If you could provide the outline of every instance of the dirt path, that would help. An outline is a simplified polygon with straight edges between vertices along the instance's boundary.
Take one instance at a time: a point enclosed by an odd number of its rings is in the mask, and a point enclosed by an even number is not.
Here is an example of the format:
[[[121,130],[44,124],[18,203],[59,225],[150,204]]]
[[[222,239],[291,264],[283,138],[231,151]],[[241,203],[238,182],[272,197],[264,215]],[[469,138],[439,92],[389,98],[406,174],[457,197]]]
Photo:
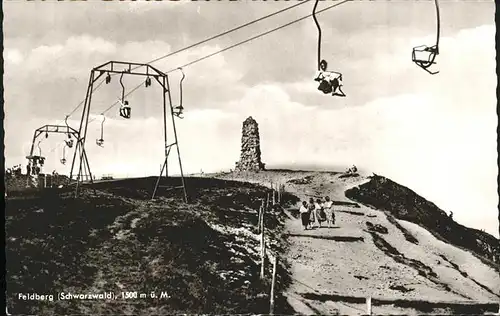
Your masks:
[[[344,288],[348,282],[355,289],[359,280],[354,276],[350,276],[350,283],[339,270],[347,271],[351,268],[343,265],[349,262],[339,263],[337,258],[356,256],[356,252],[363,251],[365,234],[361,228],[362,221],[367,213],[359,211],[360,206],[347,199],[344,195],[345,189],[365,181],[364,177],[355,178],[338,181],[339,173],[331,172],[297,172],[289,174],[278,172],[267,172],[254,175],[250,179],[247,174],[240,179],[233,175],[230,179],[249,181],[268,186],[272,183],[284,183],[286,191],[295,195],[302,200],[307,200],[311,197],[315,198],[322,198],[327,195],[334,201],[336,212],[336,225],[331,228],[321,228],[309,230],[304,230],[299,219],[295,219],[288,211],[289,219],[286,225],[286,234],[290,243],[290,247],[287,260],[291,263],[292,284],[285,295],[289,303],[297,313],[309,315],[316,314],[335,314],[339,313],[352,315],[366,313],[362,304],[351,304],[327,302],[306,298],[309,293],[318,295],[332,293],[331,289],[336,288],[336,284],[342,283]]]
[[[290,211],[285,233],[290,245],[286,260],[290,263],[292,283],[285,294],[289,303],[298,314],[345,315],[367,314],[366,297],[372,297],[372,314],[398,314],[413,315],[425,313],[450,314],[459,310],[464,312],[480,303],[497,302],[499,289],[495,284],[500,284],[500,277],[492,270],[484,267],[468,253],[451,246],[446,250],[433,238],[425,235],[416,228],[406,227],[418,238],[416,245],[408,240],[400,222],[380,211],[357,204],[345,197],[345,190],[368,181],[366,175],[346,178],[335,172],[267,172],[240,179],[231,174],[231,180],[251,181],[267,186],[271,183],[284,183],[286,191],[304,200],[329,196],[334,203],[336,222],[335,227],[304,230],[298,218],[294,218]],[[367,227],[376,225],[382,229],[383,233],[375,233]],[[445,252],[447,258],[452,257],[460,266],[443,260]],[[468,269],[466,274],[462,269]]]
[[[457,266],[438,264],[436,260],[441,251],[425,249],[406,240],[401,230],[390,221],[385,213],[356,204],[345,197],[345,192],[348,188],[359,185],[368,179],[364,176],[349,178],[341,178],[339,174],[312,174],[306,183],[296,185],[288,183],[286,190],[298,196],[303,200],[313,196],[323,197],[328,195],[333,199],[336,216],[336,225],[331,228],[324,227],[305,231],[298,219],[289,221],[286,228],[290,244],[288,259],[291,263],[291,270],[293,282],[286,294],[290,304],[300,313],[329,315],[336,314],[360,315],[367,313],[366,297],[372,297],[372,312],[376,314],[420,314],[424,311],[419,307],[428,303],[428,312],[449,314],[452,309],[498,299],[494,291],[481,289],[481,284],[475,281],[466,280]],[[387,232],[378,234],[368,231],[368,223],[382,227]],[[492,271],[481,271],[484,277],[496,278]],[[461,254],[467,257],[467,263],[472,261],[470,254]],[[450,307],[456,302],[458,307]]]
[[[286,184],[286,190],[296,195],[302,200],[307,200],[311,197],[316,198],[328,195],[336,203],[336,223],[332,228],[327,227],[305,230],[298,219],[289,221],[286,228],[290,244],[288,260],[291,262],[293,283],[285,294],[290,304],[300,314],[346,314],[353,315],[365,313],[363,304],[348,304],[328,302],[324,303],[314,299],[308,299],[306,294],[314,294],[318,295],[335,293],[336,284],[347,282],[337,271],[343,267],[338,261],[339,256],[356,251],[357,246],[364,241],[364,235],[356,220],[353,221],[351,217],[358,217],[365,214],[358,211],[359,206],[345,198],[344,193],[346,184],[331,180],[337,177],[333,174],[310,174],[310,183],[298,184]],[[360,215],[351,214],[346,212],[352,211]]]

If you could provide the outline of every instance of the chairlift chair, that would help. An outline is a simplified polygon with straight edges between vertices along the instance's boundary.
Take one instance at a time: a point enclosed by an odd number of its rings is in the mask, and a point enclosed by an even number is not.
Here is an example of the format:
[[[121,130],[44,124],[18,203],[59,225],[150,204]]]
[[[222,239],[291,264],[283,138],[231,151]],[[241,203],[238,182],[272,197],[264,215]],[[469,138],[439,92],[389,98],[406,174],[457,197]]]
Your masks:
[[[73,139],[68,139],[70,140],[65,140],[65,143],[67,147],[72,148],[74,143]]]
[[[121,102],[121,105],[119,111],[119,115],[124,118],[129,119],[130,119],[131,115],[131,108],[128,104],[128,101],[123,101],[125,102]]]
[[[327,71],[327,64],[326,60],[321,60],[321,37],[322,33],[321,28],[318,21],[316,17],[316,11],[319,0],[316,0],[314,5],[312,14],[313,18],[318,30],[317,60],[317,75],[314,81],[319,81],[318,90],[322,91],[325,95],[330,93],[334,96],[346,96],[341,89],[342,74],[338,72]]]
[[[432,46],[422,45],[413,48],[412,53],[412,61],[417,65],[429,73],[434,75],[440,72],[438,71],[433,72],[429,70],[429,67],[435,64],[435,60],[439,52],[440,27],[440,17],[438,0],[435,0],[436,13],[437,21],[437,29],[436,44]]]
[[[103,115],[103,121],[101,123],[101,135],[99,139],[96,139],[96,144],[101,147],[103,147],[104,142],[103,135],[103,129],[104,123],[106,119],[105,115],[104,117]]]
[[[130,119],[131,113],[131,109],[128,103],[129,102],[124,99],[125,97],[125,87],[124,87],[122,79],[123,79],[124,72],[123,71],[120,77],[120,83],[122,87],[122,96],[120,101],[121,105],[119,111],[119,115],[124,118],[129,119]]]
[[[104,139],[100,138],[101,139],[96,139],[96,144],[101,147],[103,147],[104,141]]]
[[[37,144],[37,146],[39,150],[39,157],[42,157],[42,151],[40,145],[40,144],[42,140],[40,140]]]
[[[185,80],[185,75],[182,69],[183,68],[178,68],[179,72],[180,70],[182,74],[182,77],[180,81],[180,99],[179,106],[176,106],[174,109],[173,114],[181,119],[183,119],[182,115],[183,113],[184,108],[183,105],[183,90],[182,85],[184,78]]]
[[[71,145],[67,145],[71,148],[73,145],[73,141],[71,136],[69,124],[68,124],[67,120],[69,117],[69,116],[68,114],[65,118],[65,122],[67,129],[67,133],[68,139],[71,140],[66,142],[67,144],[71,143],[69,144]]]
[[[62,157],[60,160],[60,161],[64,166],[66,162],[65,154],[65,150],[66,146],[63,146],[63,150]]]

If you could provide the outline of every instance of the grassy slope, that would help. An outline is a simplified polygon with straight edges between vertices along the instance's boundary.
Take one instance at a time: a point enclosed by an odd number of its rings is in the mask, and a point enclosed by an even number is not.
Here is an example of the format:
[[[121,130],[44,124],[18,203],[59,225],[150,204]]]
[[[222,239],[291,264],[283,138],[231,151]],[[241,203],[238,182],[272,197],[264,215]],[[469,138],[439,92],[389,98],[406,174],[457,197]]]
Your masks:
[[[492,261],[500,262],[500,247],[498,239],[484,232],[461,225],[449,218],[445,212],[432,203],[419,196],[413,191],[386,178],[379,176],[373,176],[370,181],[358,187],[353,188],[346,191],[346,196],[351,199],[364,204],[387,212],[398,219],[405,220],[420,225],[429,231],[439,239],[454,245],[471,251],[482,259],[484,263],[494,268],[499,271],[498,265]]]
[[[187,179],[191,194],[191,204],[182,204],[179,192],[170,197],[163,197],[153,202],[148,200],[155,179],[147,178],[97,184],[97,197],[86,190],[83,198],[75,200],[68,194],[48,191],[42,195],[9,199],[6,204],[7,303],[11,312],[45,314],[145,313],[150,314],[195,313],[263,313],[268,311],[269,299],[264,293],[269,293],[269,276],[264,283],[259,280],[258,251],[259,244],[255,227],[260,198],[267,195],[267,189],[255,185],[209,179]],[[104,291],[119,293],[123,291],[152,292],[167,291],[172,298],[166,299],[104,300],[82,301],[78,300],[49,302],[17,300],[17,293],[57,294],[58,292],[99,293]],[[283,213],[266,215],[266,225],[269,229],[268,240],[277,240],[270,247],[271,251],[281,253],[285,247],[278,235],[283,227]],[[288,283],[285,265],[278,268],[277,293]],[[284,299],[277,298],[277,310],[284,313],[291,312]],[[290,202],[294,197],[288,196]]]

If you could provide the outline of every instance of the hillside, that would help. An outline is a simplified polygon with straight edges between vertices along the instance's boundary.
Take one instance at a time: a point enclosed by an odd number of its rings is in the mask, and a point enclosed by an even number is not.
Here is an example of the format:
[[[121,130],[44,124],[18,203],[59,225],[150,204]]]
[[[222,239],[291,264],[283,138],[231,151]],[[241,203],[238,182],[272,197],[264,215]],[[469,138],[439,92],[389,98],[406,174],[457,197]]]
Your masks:
[[[436,237],[445,242],[471,251],[488,264],[495,268],[500,272],[500,245],[498,239],[487,233],[461,225],[453,220],[442,210],[438,208],[435,204],[424,199],[411,190],[392,181],[382,176],[375,175],[370,177],[370,181],[359,186],[346,191],[346,196],[351,199],[372,207],[379,210],[385,211],[398,219],[411,222],[421,226],[429,231]]]
[[[11,313],[44,315],[65,314],[123,314],[138,313],[151,315],[181,313],[263,313],[269,309],[269,276],[262,282],[259,278],[259,241],[256,229],[258,209],[262,198],[267,196],[268,189],[254,185],[209,179],[188,178],[191,201],[188,205],[182,203],[181,195],[171,191],[169,197],[164,196],[154,201],[149,200],[155,178],[146,178],[96,184],[97,196],[87,187],[81,199],[73,199],[70,192],[50,190],[36,195],[31,191],[24,196],[20,193],[6,201],[7,305]],[[112,293],[135,292],[148,294],[152,291],[168,293],[170,298],[158,298],[102,300],[57,300],[57,293]],[[267,214],[265,220],[270,251],[278,254],[284,252],[285,244],[277,236],[283,228],[285,215],[280,212]],[[18,299],[18,293],[53,294],[54,301],[27,301]],[[286,268],[280,265],[277,277],[277,289],[280,294],[288,281]],[[286,301],[278,296],[276,304],[280,310],[290,311]],[[285,201],[295,202],[293,196],[285,196]]]
[[[288,300],[295,310],[303,314],[342,314],[357,315],[366,313],[365,297],[372,297],[372,311],[376,314],[481,314],[487,312],[497,312],[500,298],[500,275],[487,249],[497,249],[498,240],[488,234],[464,227],[450,220],[444,212],[412,191],[385,178],[359,175],[351,176],[336,172],[317,172],[277,170],[252,175],[246,174],[227,174],[219,177],[249,181],[267,185],[277,181],[286,182],[286,190],[296,195],[302,199],[332,197],[336,212],[336,225],[332,228],[321,228],[304,231],[298,219],[286,222],[286,236],[290,245],[287,257],[291,263],[292,283],[286,293]],[[442,230],[432,231],[432,219],[440,219]],[[290,209],[290,214],[296,216],[297,208]],[[479,239],[476,243],[455,241],[469,241]],[[480,242],[489,243],[480,248]]]
[[[373,314],[475,314],[497,312],[500,299],[500,274],[498,270],[498,239],[485,233],[459,225],[433,204],[409,189],[383,177],[358,175],[350,176],[337,172],[274,170],[256,173],[226,173],[186,179],[191,202],[184,205],[180,192],[170,191],[153,202],[149,199],[155,178],[147,178],[95,183],[96,195],[89,188],[85,189],[83,198],[75,200],[66,189],[19,193],[7,199],[6,236],[8,302],[9,312],[45,315],[58,314],[140,314],[205,313],[216,314],[265,313],[269,311],[270,265],[266,266],[266,280],[259,280],[259,240],[256,227],[258,206],[277,183],[285,184],[284,208],[265,216],[266,238],[271,253],[280,255],[277,277],[275,312],[281,314],[339,314],[360,315],[366,312],[365,297],[372,296]],[[297,217],[298,199],[321,198],[327,195],[334,201],[337,221],[333,228],[319,228],[304,231]],[[71,293],[134,292],[167,292],[171,297],[167,299],[89,300],[23,301],[16,297],[18,292],[44,294]]]

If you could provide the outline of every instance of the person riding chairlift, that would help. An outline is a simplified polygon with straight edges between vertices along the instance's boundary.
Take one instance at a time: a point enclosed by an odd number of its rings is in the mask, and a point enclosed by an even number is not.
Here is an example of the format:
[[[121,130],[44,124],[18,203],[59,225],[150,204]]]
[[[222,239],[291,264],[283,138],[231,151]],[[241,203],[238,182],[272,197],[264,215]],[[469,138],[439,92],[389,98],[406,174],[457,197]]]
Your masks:
[[[125,118],[130,118],[131,114],[131,109],[129,105],[128,101],[124,100],[126,101],[119,100],[119,101],[121,105],[119,112],[120,110],[120,116],[124,117]]]
[[[325,60],[321,60],[320,65],[320,70],[318,71],[314,80],[320,82],[319,87],[318,85],[318,90],[322,91],[325,94],[332,93],[332,96],[346,96],[341,88],[342,74],[335,72],[327,71],[327,63]],[[338,94],[337,90],[340,92]]]

